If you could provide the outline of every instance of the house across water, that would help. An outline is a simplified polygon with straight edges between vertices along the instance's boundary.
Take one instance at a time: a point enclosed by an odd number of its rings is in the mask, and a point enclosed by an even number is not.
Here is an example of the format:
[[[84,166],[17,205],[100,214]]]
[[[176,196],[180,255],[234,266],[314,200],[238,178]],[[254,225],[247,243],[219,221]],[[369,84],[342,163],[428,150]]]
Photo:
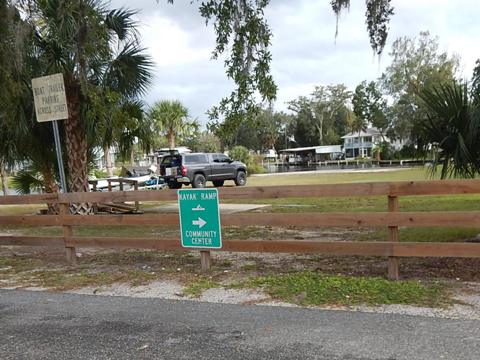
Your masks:
[[[380,131],[376,128],[372,127],[362,131],[349,133],[341,137],[344,141],[343,149],[346,159],[363,158],[369,158],[373,157],[373,150],[384,141],[388,142],[394,150],[399,150],[403,147],[404,143],[402,140],[394,140],[382,135]]]

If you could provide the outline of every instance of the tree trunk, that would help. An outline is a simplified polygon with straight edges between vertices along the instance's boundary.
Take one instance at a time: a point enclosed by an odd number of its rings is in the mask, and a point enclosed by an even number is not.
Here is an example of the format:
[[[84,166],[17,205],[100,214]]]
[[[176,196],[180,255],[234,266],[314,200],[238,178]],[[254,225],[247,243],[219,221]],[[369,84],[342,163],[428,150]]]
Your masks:
[[[319,132],[320,130],[320,145],[323,145],[323,122],[324,118],[323,117],[323,113],[320,118],[320,127]]]
[[[58,193],[59,189],[59,187],[56,181],[55,182],[55,177],[53,171],[50,169],[42,171],[42,173],[44,184],[45,192],[50,193]],[[58,214],[59,212],[59,204],[47,203],[48,211],[49,214]]]
[[[5,164],[3,160],[0,160],[0,175],[2,186],[2,190],[4,195],[7,195],[8,193],[8,180],[6,170],[5,168]]]
[[[130,158],[130,164],[132,167],[135,166],[135,153],[134,146],[131,147]]]
[[[109,146],[104,146],[104,152],[105,162],[106,166],[107,174],[109,177],[113,176],[113,168],[112,161],[109,149]]]
[[[173,132],[169,132],[167,135],[168,142],[169,146],[170,149],[174,149],[175,147],[175,136]]]
[[[67,81],[66,91],[69,115],[68,119],[65,122],[65,134],[68,165],[68,186],[70,192],[89,192],[87,166],[87,159],[88,147],[85,135],[85,130],[81,115],[81,100],[80,85],[73,80],[69,84]],[[90,214],[93,210],[92,204],[88,203],[71,204],[71,212],[75,214]]]

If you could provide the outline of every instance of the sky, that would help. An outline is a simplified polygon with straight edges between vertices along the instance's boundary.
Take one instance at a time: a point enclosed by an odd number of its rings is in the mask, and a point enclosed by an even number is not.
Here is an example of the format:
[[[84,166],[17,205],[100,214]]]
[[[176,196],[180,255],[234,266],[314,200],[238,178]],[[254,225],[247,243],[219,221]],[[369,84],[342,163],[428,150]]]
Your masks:
[[[390,62],[389,54],[392,43],[396,38],[406,36],[412,37],[427,29],[434,36],[438,36],[441,50],[461,57],[462,77],[470,78],[476,61],[480,56],[480,24],[478,20],[480,13],[479,0],[391,0],[396,12],[390,23],[389,35],[384,53],[380,59],[374,56],[370,46],[365,23],[365,0],[352,0],[350,10],[342,15],[339,22],[339,34],[335,40],[335,16],[331,9],[329,0],[271,0],[264,13],[273,33],[271,49],[273,58],[271,65],[274,79],[279,88],[274,108],[279,111],[287,111],[286,102],[312,93],[314,86],[343,83],[353,90],[357,84],[364,80],[376,80]],[[197,6],[189,0],[176,0],[173,5],[164,0],[111,0],[111,8],[125,7],[139,10],[137,17],[142,44],[155,62],[153,83],[145,97],[147,104],[151,105],[156,101],[164,99],[178,99],[188,107],[191,116],[205,124],[209,118],[204,113],[231,92],[233,84],[226,76],[222,60],[211,60],[211,52],[216,44],[212,26],[206,26],[204,19],[199,15]]]

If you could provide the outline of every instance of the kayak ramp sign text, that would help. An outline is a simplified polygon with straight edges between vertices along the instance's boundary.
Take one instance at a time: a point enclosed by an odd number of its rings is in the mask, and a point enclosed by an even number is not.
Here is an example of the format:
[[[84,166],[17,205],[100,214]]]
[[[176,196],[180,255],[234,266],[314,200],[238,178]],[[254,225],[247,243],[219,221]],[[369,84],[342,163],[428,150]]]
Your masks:
[[[180,221],[181,241],[183,247],[200,248],[210,248],[217,249],[222,248],[218,193],[218,189],[182,189],[178,191],[178,197]]]

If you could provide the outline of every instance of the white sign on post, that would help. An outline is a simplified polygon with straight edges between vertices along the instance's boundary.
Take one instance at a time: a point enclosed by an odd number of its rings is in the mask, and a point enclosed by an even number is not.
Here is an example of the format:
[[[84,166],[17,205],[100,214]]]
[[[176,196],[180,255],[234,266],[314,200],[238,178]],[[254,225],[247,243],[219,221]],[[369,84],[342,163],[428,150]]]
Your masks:
[[[40,122],[44,122],[64,119],[68,119],[68,111],[65,91],[63,74],[61,73],[51,75],[32,79],[32,86],[34,97],[35,106],[37,121]]]

